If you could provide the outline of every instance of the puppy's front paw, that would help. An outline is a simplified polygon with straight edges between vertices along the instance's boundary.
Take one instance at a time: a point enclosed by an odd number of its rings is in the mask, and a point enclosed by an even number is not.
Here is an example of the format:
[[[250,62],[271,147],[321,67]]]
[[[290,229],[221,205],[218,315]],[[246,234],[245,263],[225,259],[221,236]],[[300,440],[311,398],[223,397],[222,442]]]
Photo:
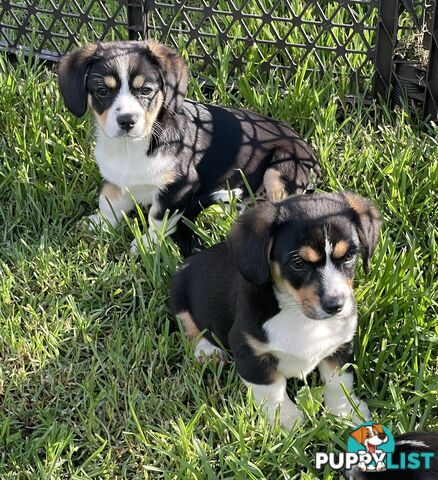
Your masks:
[[[145,234],[140,237],[139,241],[138,242],[136,238],[131,242],[130,249],[130,254],[133,255],[137,255],[142,248],[143,248],[147,251],[151,250],[153,246],[152,242],[151,242],[146,234]]]
[[[140,238],[141,246],[136,238],[131,242],[130,253],[132,255],[136,255],[142,247],[148,251],[153,249],[153,247],[159,243],[159,239],[157,227],[155,225],[151,225],[148,229],[148,234],[143,234]]]
[[[302,412],[298,409],[296,405],[291,399],[287,397],[282,402],[278,404],[274,404],[270,403],[269,399],[265,402],[264,408],[268,416],[271,425],[275,425],[275,420],[278,410],[279,424],[286,429],[291,430],[296,423],[301,424],[304,419]]]
[[[222,361],[225,362],[227,359],[226,353],[221,349],[217,346],[208,341],[206,338],[202,337],[196,345],[194,353],[196,358],[199,363],[203,363],[215,356],[217,364]]]
[[[364,421],[369,421],[371,418],[371,416],[369,408],[365,401],[360,400],[355,397],[353,397],[353,399],[357,405],[363,419],[359,417],[355,412],[353,416],[353,421],[358,424]]]
[[[82,218],[79,222],[80,225],[84,225],[88,230],[92,231],[96,231],[100,229],[107,231],[109,230],[107,222],[105,221],[101,215],[97,214],[92,214],[94,215],[87,216]]]
[[[359,400],[355,395],[351,395],[351,400],[356,404],[361,416],[358,415],[350,403],[347,397],[343,395],[343,398],[334,399],[326,396],[325,405],[328,410],[335,415],[342,417],[347,417],[352,415],[352,421],[357,424],[361,423],[370,419],[370,412],[367,405],[364,401]]]
[[[280,406],[279,419],[280,425],[290,431],[296,423],[299,425],[303,423],[304,419],[303,413],[299,410],[294,402],[290,401],[284,401]]]

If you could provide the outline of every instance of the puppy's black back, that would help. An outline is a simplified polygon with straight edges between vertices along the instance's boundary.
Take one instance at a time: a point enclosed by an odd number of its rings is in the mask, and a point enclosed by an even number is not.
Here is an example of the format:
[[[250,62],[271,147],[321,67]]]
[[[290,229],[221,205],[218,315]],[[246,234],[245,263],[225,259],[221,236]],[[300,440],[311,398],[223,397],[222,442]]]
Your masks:
[[[283,176],[289,180],[288,193],[302,193],[310,184],[309,170],[313,169],[315,175],[319,178],[320,170],[315,154],[309,146],[294,130],[278,121],[243,109],[221,107],[212,105],[206,105],[186,100],[184,106],[188,121],[186,125],[186,136],[190,141],[185,140],[184,162],[195,161],[200,181],[199,195],[229,186],[234,188],[243,186],[240,170],[244,172],[247,181],[254,192],[261,186],[266,169],[274,162],[285,162]]]

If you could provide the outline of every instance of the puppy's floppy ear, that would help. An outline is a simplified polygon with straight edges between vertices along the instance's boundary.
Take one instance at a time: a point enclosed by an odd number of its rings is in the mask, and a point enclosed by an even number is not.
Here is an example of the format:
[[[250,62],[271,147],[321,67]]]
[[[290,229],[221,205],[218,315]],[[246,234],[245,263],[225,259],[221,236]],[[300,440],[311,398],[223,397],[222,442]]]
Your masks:
[[[168,110],[172,112],[178,112],[183,105],[188,85],[188,68],[183,58],[174,50],[162,44],[152,41],[145,41],[146,51],[149,56],[160,68],[162,72],[164,84],[164,101]]]
[[[365,272],[368,274],[370,259],[378,243],[381,220],[378,211],[371,201],[363,197],[361,197],[350,192],[346,192],[343,194],[348,206],[352,209],[353,215],[353,222],[355,223],[362,248],[362,254]]]
[[[270,272],[270,261],[269,257],[271,244],[272,232],[276,219],[277,213],[277,209],[272,203],[267,203],[258,207],[250,209],[240,217],[228,236],[227,243],[230,250],[234,263],[246,280],[256,285],[261,285],[269,280]]]
[[[61,62],[58,68],[58,82],[61,94],[68,110],[76,116],[80,117],[85,113],[87,106],[86,75],[88,69],[92,61],[98,47],[99,43],[92,43],[70,53],[66,56],[62,58]]]
[[[367,431],[366,427],[360,427],[349,434],[359,443],[360,443],[362,446],[366,438],[366,431]]]

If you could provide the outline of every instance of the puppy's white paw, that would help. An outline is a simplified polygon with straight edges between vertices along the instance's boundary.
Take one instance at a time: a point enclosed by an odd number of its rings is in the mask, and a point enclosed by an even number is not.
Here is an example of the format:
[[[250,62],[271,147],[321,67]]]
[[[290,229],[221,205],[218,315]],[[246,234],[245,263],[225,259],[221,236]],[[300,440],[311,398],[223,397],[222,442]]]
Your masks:
[[[347,417],[352,415],[352,422],[359,424],[363,422],[363,421],[367,421],[371,418],[369,409],[367,405],[364,401],[359,400],[355,395],[351,395],[351,399],[357,407],[363,418],[356,413],[346,396],[343,396],[343,398],[334,399],[326,396],[325,405],[328,410],[335,415],[342,417]]]
[[[82,218],[79,223],[80,225],[84,225],[88,230],[92,231],[96,231],[101,229],[105,231],[109,231],[108,224],[101,215],[97,214],[92,214],[94,215],[87,216]]]
[[[136,238],[131,242],[130,247],[130,254],[133,255],[137,255],[142,247],[143,246],[146,251],[152,250],[151,249],[153,245],[146,234],[145,234],[140,237],[140,245]]]
[[[198,342],[195,348],[194,354],[199,363],[203,363],[210,358],[216,356],[216,362],[222,361],[226,361],[227,357],[225,352],[217,346],[208,341],[206,338],[202,337]]]
[[[299,410],[294,402],[290,401],[285,401],[280,405],[279,420],[281,426],[288,430],[291,430],[295,424],[299,425],[303,423],[304,419],[303,413]]]
[[[159,228],[161,227],[154,224],[151,224],[148,229],[148,235],[144,234],[140,237],[141,244],[143,245],[146,250],[152,250],[153,246],[159,244]],[[135,238],[131,243],[130,252],[131,255],[136,255],[140,249],[140,245]],[[172,232],[166,232],[163,236],[165,237]]]
[[[159,227],[153,224],[151,224],[148,229],[148,234],[151,242],[155,245],[159,243]],[[166,235],[163,236],[167,236],[167,233]]]
[[[354,421],[358,424],[364,421],[364,420],[367,421],[371,420],[371,414],[368,406],[365,402],[360,400],[355,397],[354,396],[354,400],[358,407],[358,409],[361,414],[363,418],[363,419],[359,417],[356,413],[353,416],[353,421]]]

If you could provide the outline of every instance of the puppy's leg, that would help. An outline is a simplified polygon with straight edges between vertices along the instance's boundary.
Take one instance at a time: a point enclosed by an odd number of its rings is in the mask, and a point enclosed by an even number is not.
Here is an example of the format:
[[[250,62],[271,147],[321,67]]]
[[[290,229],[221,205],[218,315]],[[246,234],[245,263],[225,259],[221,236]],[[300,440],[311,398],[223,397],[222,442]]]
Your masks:
[[[221,349],[202,336],[196,344],[194,353],[196,358],[198,362],[202,363],[206,360],[215,356],[217,362],[223,361],[225,362],[227,360],[226,353]]]
[[[286,392],[286,378],[277,373],[272,383],[262,384],[258,384],[247,381],[242,377],[245,384],[252,387],[254,398],[257,404],[262,404],[265,411],[271,424],[274,424],[277,408],[279,411],[279,421],[281,425],[287,429],[291,429],[296,422],[301,423],[303,416],[293,401],[289,397]]]
[[[165,229],[163,228],[166,211],[162,212],[161,208],[155,201],[151,207],[148,216],[148,235],[143,234],[140,239],[141,243],[147,248],[149,248],[148,237],[153,244],[158,244],[160,237],[166,237],[172,234],[176,231],[178,222],[183,214],[177,211],[171,212],[167,210],[168,216],[165,225]],[[136,239],[131,242],[130,253],[133,254],[137,254],[139,247],[138,243]],[[159,215],[156,211],[160,211]]]
[[[267,193],[268,199],[272,201],[279,201],[293,194],[300,194],[307,190],[313,190],[319,182],[320,176],[320,168],[314,154],[303,140],[297,139],[295,143],[291,145],[290,150],[283,147],[276,149],[269,167],[266,171],[264,178],[264,183]]]
[[[134,202],[128,191],[124,192],[118,187],[108,182],[105,182],[102,188],[99,198],[99,206],[100,214],[95,214],[87,217],[92,228],[100,227],[105,219],[111,225],[114,227],[117,225],[123,216],[123,213],[128,213],[134,208]]]
[[[148,218],[149,230],[148,228],[149,235],[151,239],[154,243],[158,243],[160,233],[165,237],[172,234],[176,231],[177,225],[182,215],[178,210],[173,210],[167,209],[163,211],[162,205],[158,202],[154,202],[149,212]],[[164,232],[163,230],[164,218],[168,211],[168,216]]]
[[[355,396],[353,391],[354,377],[352,369],[348,369],[341,374],[340,371],[345,363],[349,363],[352,361],[351,354],[351,347],[348,343],[343,349],[331,356],[321,361],[318,367],[321,376],[325,384],[325,405],[328,410],[334,414],[340,416],[347,416],[353,412],[353,420],[357,422],[363,421],[358,417],[344,392],[341,384],[343,384],[347,392],[349,392],[351,399],[358,407],[359,411],[365,420],[369,420],[370,416],[369,410],[365,402],[361,401]]]
[[[273,202],[280,201],[284,199],[288,196],[285,186],[285,180],[280,170],[274,167],[269,167],[264,174],[263,183],[266,190],[266,194],[268,199]]]
[[[149,237],[153,243],[158,243],[160,235],[167,236],[175,232],[179,221],[191,199],[194,194],[194,189],[197,185],[197,181],[190,182],[185,178],[178,178],[178,181],[170,185],[157,196],[152,205],[148,217],[149,227],[148,229]],[[131,245],[131,253],[136,253],[139,248],[135,239]],[[142,243],[148,247],[147,236],[143,235],[141,239]],[[167,212],[168,216],[166,225],[166,229],[163,233],[163,223]]]
[[[255,354],[253,349],[240,337],[234,335],[230,338],[237,369],[245,385],[252,388],[254,399],[257,404],[261,404],[268,417],[271,424],[275,422],[276,411],[278,411],[280,425],[290,430],[296,422],[301,423],[303,416],[296,405],[288,396],[286,390],[286,378],[279,373],[276,369],[277,363],[275,359],[269,356],[260,356]]]
[[[182,323],[187,337],[192,341],[197,341],[194,353],[197,360],[201,363],[211,357],[216,356],[217,361],[226,361],[226,353],[218,347],[214,345],[202,336],[199,339],[200,331],[194,322],[189,312],[184,310],[183,312],[177,313],[176,316]]]

